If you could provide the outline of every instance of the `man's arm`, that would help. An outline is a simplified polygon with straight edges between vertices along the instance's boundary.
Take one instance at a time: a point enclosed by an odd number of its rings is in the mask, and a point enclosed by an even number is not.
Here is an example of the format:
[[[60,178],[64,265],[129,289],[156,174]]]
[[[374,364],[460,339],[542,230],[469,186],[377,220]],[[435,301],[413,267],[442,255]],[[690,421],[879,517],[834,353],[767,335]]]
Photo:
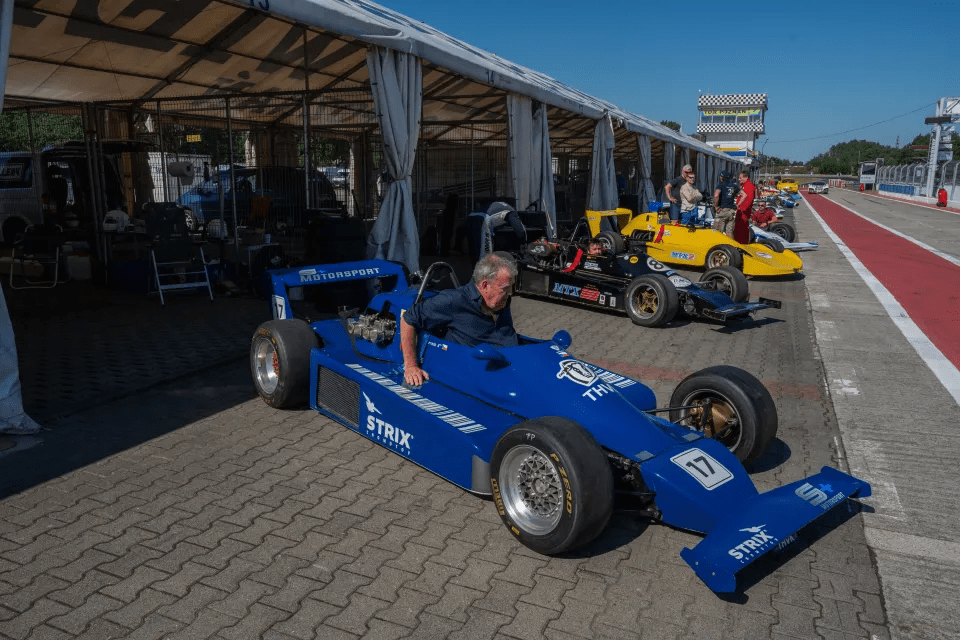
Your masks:
[[[719,209],[720,201],[720,197],[721,191],[719,187],[717,187],[714,192],[713,196],[714,208]]]
[[[667,182],[665,186],[665,193],[669,201],[676,204],[677,200],[676,197],[672,195],[672,182]]]
[[[416,329],[401,316],[401,347],[404,363],[404,381],[411,386],[418,387],[422,385],[424,381],[429,379],[427,372],[420,368],[416,353]]]

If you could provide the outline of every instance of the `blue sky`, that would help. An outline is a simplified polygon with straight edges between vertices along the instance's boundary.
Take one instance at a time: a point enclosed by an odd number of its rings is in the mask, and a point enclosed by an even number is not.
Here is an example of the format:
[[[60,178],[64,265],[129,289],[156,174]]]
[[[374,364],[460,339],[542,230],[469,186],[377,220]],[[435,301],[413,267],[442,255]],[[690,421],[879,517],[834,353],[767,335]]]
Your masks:
[[[585,92],[652,119],[682,122],[684,132],[695,132],[698,93],[767,93],[765,154],[806,161],[839,142],[860,138],[900,146],[931,130],[922,120],[935,112],[935,102],[942,97],[960,96],[960,2],[847,0],[843,2],[747,3],[689,1],[685,3],[631,1],[579,2],[564,0],[380,0],[381,4],[512,61],[537,70]]]

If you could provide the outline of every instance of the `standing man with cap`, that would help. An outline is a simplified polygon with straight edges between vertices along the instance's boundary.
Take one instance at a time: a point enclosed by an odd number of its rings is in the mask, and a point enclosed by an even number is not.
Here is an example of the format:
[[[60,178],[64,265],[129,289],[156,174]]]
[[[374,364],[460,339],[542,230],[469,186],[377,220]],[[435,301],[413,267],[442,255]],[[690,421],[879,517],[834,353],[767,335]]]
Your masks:
[[[737,206],[735,197],[739,189],[738,183],[734,181],[732,171],[724,170],[719,173],[721,181],[717,186],[714,193],[714,205],[716,209],[716,214],[713,228],[720,231],[729,237],[733,236],[734,221]]]
[[[756,195],[756,187],[749,179],[749,174],[745,171],[740,171],[738,178],[740,185],[740,191],[736,197],[736,215],[733,236],[734,240],[742,244],[748,244],[750,240],[750,219],[752,214],[752,210]]]

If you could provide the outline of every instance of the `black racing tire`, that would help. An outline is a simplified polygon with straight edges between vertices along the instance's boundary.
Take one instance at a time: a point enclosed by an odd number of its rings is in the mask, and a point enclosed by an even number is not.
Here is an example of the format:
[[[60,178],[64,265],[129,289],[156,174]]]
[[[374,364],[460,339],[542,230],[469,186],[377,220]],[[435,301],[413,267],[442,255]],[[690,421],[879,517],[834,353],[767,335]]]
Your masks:
[[[576,422],[562,417],[548,416],[519,423],[506,431],[495,444],[491,459],[491,483],[494,502],[502,521],[524,546],[544,555],[555,555],[581,547],[597,537],[607,525],[613,510],[614,489],[612,471],[606,456],[592,435]]]
[[[13,246],[19,235],[23,233],[28,225],[21,218],[13,216],[6,219],[2,224],[3,245],[8,246]]]
[[[602,244],[604,248],[616,254],[619,254],[623,252],[625,246],[623,236],[617,232],[611,231],[601,231],[596,235],[596,239]]]
[[[705,267],[710,268],[725,266],[731,266],[742,270],[743,262],[743,258],[739,251],[731,245],[721,244],[710,249],[707,253],[705,259]]]
[[[768,230],[782,237],[785,242],[795,242],[796,237],[796,233],[793,227],[789,223],[781,222],[770,223]]]
[[[264,321],[255,331],[250,348],[250,366],[255,389],[264,401],[273,408],[290,408],[304,406],[308,401],[310,373],[310,351],[319,345],[318,336],[305,321],[298,319]]]
[[[730,266],[713,267],[705,272],[700,279],[700,283],[711,282],[715,283],[715,289],[727,294],[733,302],[744,302],[748,300],[749,296],[749,284],[746,277],[742,271]]]
[[[204,222],[203,229],[203,239],[213,242],[227,240],[231,238],[230,227],[224,219],[220,218],[213,218]]]
[[[781,241],[771,238],[757,238],[755,243],[761,244],[767,247],[775,253],[781,253],[784,251],[784,247]]]
[[[678,384],[670,398],[670,408],[701,404],[709,398],[712,402],[712,408],[705,435],[716,439],[723,444],[745,465],[754,461],[762,455],[777,434],[778,420],[775,404],[769,392],[755,376],[737,367],[722,365],[707,368],[693,373]],[[696,408],[670,411],[670,421],[699,431],[701,411]]]
[[[631,282],[626,291],[624,303],[626,312],[635,325],[647,327],[661,327],[669,323],[677,314],[679,307],[679,296],[676,288],[672,282],[664,276],[657,274],[647,274],[636,278]]]

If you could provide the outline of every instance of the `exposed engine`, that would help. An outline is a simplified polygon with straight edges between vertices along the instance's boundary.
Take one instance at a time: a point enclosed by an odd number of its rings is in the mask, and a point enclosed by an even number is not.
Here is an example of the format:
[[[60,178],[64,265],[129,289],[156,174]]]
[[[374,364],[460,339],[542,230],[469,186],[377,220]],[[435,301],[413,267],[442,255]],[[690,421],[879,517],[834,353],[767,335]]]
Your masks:
[[[390,343],[394,338],[396,331],[396,318],[392,314],[380,313],[373,313],[347,319],[347,330],[349,335],[369,341],[379,346]]]

